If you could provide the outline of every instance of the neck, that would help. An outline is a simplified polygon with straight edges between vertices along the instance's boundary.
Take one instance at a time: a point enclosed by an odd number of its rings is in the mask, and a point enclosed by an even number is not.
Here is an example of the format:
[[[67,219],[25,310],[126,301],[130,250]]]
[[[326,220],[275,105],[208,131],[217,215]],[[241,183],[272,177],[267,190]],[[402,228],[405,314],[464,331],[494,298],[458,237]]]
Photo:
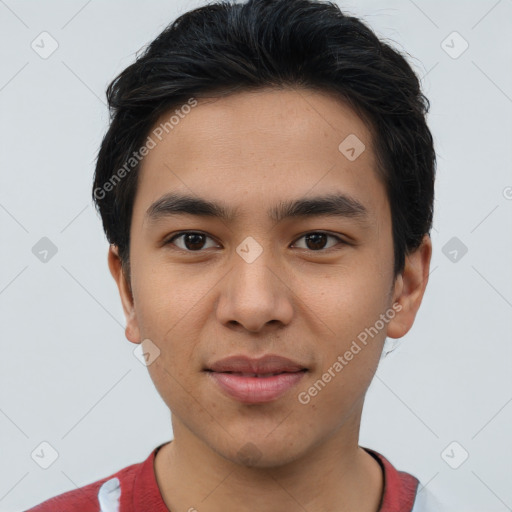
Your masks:
[[[158,485],[167,508],[171,511],[223,512],[227,510],[237,510],[241,512],[280,512],[284,510],[335,512],[377,512],[383,491],[383,476],[379,463],[357,444],[357,429],[349,429],[356,433],[356,439],[347,443],[347,432],[342,432],[316,445],[292,461],[279,466],[265,467],[249,467],[238,464],[220,455],[195,436],[180,422],[173,417],[174,440],[160,448],[155,460],[155,471]]]

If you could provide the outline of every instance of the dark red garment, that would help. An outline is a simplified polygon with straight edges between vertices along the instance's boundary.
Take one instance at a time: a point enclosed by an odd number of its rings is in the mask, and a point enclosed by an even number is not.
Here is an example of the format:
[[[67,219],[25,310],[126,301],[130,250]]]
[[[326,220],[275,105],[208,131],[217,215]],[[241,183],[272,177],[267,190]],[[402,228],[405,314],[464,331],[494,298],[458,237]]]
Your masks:
[[[119,506],[112,508],[107,512],[169,512],[163,500],[158,487],[154,470],[154,460],[157,452],[165,443],[154,449],[145,461],[128,466],[109,476],[78,489],[72,490],[52,498],[28,510],[27,512],[101,512],[98,496],[98,492],[103,484],[109,480],[117,477],[120,485],[120,491]],[[384,490],[381,503],[378,512],[411,512],[414,504],[419,482],[415,477],[408,473],[396,470],[389,461],[376,451],[364,448],[369,453],[377,460],[383,469],[384,479]]]

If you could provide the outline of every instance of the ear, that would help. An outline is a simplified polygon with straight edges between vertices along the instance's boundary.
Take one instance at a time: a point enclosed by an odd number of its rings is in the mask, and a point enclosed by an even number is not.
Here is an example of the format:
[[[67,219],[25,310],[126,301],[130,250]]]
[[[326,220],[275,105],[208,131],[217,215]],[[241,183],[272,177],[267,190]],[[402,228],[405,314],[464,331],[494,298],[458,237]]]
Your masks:
[[[388,323],[387,336],[391,338],[399,338],[403,336],[411,329],[417,312],[421,304],[428,280],[432,250],[431,240],[429,235],[425,235],[420,246],[413,252],[406,256],[404,269],[402,273],[396,277],[393,296],[393,307],[397,312],[394,318]]]
[[[136,343],[140,343],[140,333],[135,311],[133,297],[132,293],[124,272],[118,251],[118,247],[114,245],[110,245],[108,255],[108,265],[111,273],[118,287],[119,292],[126,320],[125,337],[131,342]]]

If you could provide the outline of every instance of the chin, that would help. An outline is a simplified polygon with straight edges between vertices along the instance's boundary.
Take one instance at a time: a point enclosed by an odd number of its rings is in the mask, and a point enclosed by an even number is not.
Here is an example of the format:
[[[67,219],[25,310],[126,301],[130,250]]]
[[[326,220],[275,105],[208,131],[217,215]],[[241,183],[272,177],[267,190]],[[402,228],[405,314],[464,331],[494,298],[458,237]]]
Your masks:
[[[227,447],[227,451],[217,451],[223,457],[238,465],[249,468],[265,469],[281,467],[291,463],[302,457],[306,450],[295,444],[291,444],[283,439],[275,439],[271,440],[262,435],[258,440],[250,437],[230,438],[231,446]],[[233,444],[234,438],[236,440]]]

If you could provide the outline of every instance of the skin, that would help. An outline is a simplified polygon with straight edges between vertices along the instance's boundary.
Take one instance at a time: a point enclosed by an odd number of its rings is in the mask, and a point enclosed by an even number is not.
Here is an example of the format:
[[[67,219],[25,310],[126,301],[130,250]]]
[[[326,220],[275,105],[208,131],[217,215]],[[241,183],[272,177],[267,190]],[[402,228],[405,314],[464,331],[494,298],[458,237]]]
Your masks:
[[[378,365],[385,337],[400,338],[411,329],[427,284],[432,247],[428,234],[419,249],[407,255],[405,270],[394,278],[390,205],[379,177],[369,129],[350,107],[330,95],[306,89],[265,89],[201,101],[143,160],[130,229],[130,276],[125,275],[114,244],[108,251],[109,268],[117,284],[126,317],[126,338],[136,344],[149,337],[161,353],[148,368],[155,386],[172,413],[173,440],[157,453],[154,472],[164,501],[171,511],[221,512],[226,510],[279,512],[285,510],[377,512],[383,489],[380,465],[358,445],[360,422],[365,394]],[[226,396],[202,370],[206,364],[237,353],[258,357],[272,352],[301,362],[308,370],[299,385],[272,403],[247,405]],[[285,219],[277,223],[267,218],[267,209],[284,200],[335,192],[343,192],[359,200],[369,212],[366,222],[327,216]],[[146,209],[166,192],[183,192],[239,208],[239,215],[231,222],[188,215],[169,217],[152,223],[145,219]],[[298,393],[308,389],[349,347],[358,334],[374,324],[394,303],[402,309],[306,406],[297,400]],[[337,148],[347,135],[355,133],[367,148],[355,161],[349,161]],[[248,264],[235,250],[248,235],[256,239],[264,251],[254,262]],[[183,237],[165,245],[174,233],[193,230],[206,234],[197,246],[185,243]],[[349,244],[329,237],[317,247],[303,236],[314,231],[327,231]],[[243,449],[253,454],[253,464],[245,463],[238,451]]]

